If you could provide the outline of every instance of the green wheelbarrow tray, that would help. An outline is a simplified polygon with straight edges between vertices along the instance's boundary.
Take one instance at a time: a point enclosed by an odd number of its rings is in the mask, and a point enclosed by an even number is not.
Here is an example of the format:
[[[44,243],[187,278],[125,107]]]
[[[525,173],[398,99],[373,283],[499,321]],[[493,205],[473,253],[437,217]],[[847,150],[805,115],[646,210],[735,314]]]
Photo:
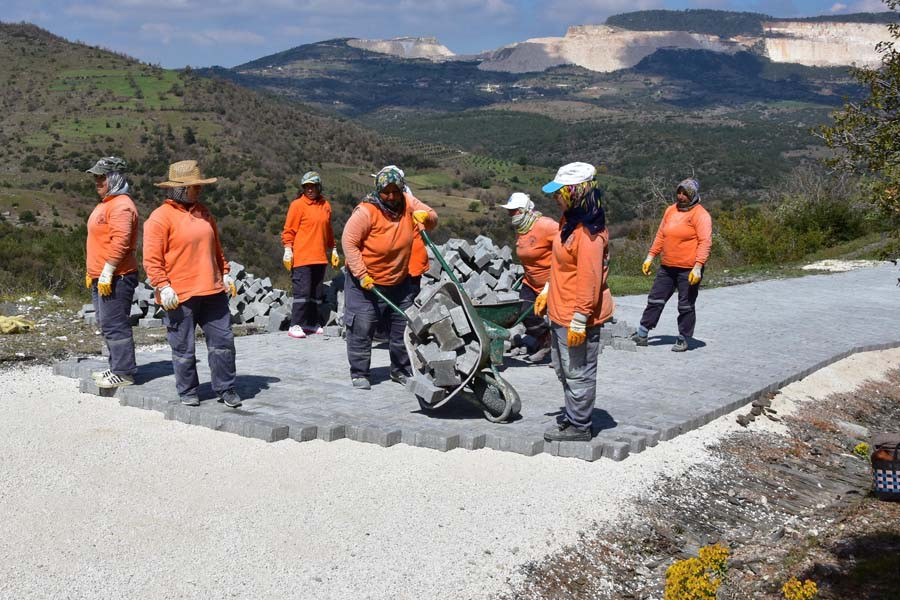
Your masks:
[[[500,366],[503,362],[504,343],[509,337],[510,333],[508,329],[520,323],[533,312],[533,302],[524,306],[522,300],[504,302],[491,304],[473,305],[475,310],[482,321],[490,339],[490,353],[492,364]]]
[[[452,282],[445,282],[434,290],[420,305],[424,310],[438,294],[446,295],[456,304],[462,306],[470,326],[476,336],[478,344],[479,359],[468,373],[461,374],[461,384],[448,390],[447,396],[432,405],[417,397],[421,408],[425,410],[437,409],[463,393],[464,389],[468,386],[478,404],[483,408],[484,416],[492,422],[505,422],[511,417],[518,415],[521,408],[521,401],[515,389],[499,375],[491,361],[490,351],[492,343],[492,338],[489,330],[493,323],[484,323],[469,298],[458,285]],[[417,342],[408,326],[404,332],[404,342],[413,367],[420,373],[427,371],[427,365],[421,360],[416,352]],[[502,350],[502,339],[500,345]]]

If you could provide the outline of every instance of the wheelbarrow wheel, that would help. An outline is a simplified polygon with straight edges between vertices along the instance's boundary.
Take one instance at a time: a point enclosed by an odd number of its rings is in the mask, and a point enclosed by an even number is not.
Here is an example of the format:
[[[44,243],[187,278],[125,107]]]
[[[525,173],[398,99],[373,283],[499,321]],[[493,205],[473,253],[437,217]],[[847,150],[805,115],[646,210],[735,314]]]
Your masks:
[[[512,386],[500,376],[489,373],[482,373],[473,380],[472,386],[476,399],[482,407],[485,418],[492,422],[502,423],[518,415],[521,408],[521,403],[518,394]]]

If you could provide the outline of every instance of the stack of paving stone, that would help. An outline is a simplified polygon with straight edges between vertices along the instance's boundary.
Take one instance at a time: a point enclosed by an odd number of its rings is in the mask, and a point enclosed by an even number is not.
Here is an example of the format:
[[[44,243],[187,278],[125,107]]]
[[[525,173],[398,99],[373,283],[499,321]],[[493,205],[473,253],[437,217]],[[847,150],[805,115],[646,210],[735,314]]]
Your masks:
[[[497,247],[491,239],[479,234],[474,244],[462,239],[452,238],[438,247],[442,255],[462,285],[473,304],[493,304],[518,300],[518,293],[511,288],[524,272],[521,264],[512,263],[512,250],[507,246]],[[428,297],[436,285],[450,280],[449,276],[434,257],[429,247],[430,269],[423,275],[420,299]]]
[[[409,329],[416,347],[413,363],[416,367],[416,373],[408,380],[407,390],[429,405],[439,402],[454,388],[458,387],[477,366],[481,358],[481,346],[463,307],[455,302],[449,295],[439,291],[422,308],[414,305],[405,312],[409,318]]]

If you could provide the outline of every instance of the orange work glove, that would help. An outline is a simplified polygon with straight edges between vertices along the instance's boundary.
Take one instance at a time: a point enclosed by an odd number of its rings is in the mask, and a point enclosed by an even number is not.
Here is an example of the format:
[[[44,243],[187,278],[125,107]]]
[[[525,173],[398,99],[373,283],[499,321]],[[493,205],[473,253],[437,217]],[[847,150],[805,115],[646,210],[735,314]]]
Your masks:
[[[586,340],[586,330],[587,316],[579,313],[575,313],[571,322],[570,323],[567,334],[567,347],[575,347],[584,344]]]

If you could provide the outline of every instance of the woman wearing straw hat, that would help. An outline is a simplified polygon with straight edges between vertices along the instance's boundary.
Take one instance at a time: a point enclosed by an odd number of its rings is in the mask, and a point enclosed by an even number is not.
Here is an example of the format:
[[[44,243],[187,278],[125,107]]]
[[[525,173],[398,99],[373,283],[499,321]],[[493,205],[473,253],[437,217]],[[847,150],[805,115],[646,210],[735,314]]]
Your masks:
[[[376,325],[381,315],[387,312],[391,313],[389,338],[390,368],[390,379],[404,385],[410,374],[410,360],[404,345],[403,334],[406,324],[404,317],[390,310],[371,290],[377,285],[381,293],[402,309],[408,308],[413,300],[409,277],[409,264],[416,223],[431,231],[437,224],[437,215],[432,209],[410,194],[403,192],[406,188],[405,177],[400,169],[387,167],[379,172],[375,179],[375,191],[366,196],[354,209],[343,230],[342,244],[349,273],[345,283],[345,316],[347,350],[352,386],[357,389],[370,390],[370,370],[371,346]]]
[[[224,257],[215,220],[207,208],[198,202],[203,186],[216,182],[217,178],[203,178],[196,161],[186,160],[170,165],[167,180],[154,185],[166,190],[166,201],[153,212],[144,225],[144,267],[157,293],[157,301],[167,310],[163,318],[172,352],[177,392],[182,403],[191,406],[199,405],[199,384],[195,354],[195,328],[198,324],[205,334],[213,389],[221,402],[232,408],[241,406],[241,399],[235,390],[235,351],[227,296],[236,294],[235,284],[228,273],[230,268]]]
[[[138,228],[138,214],[129,192],[129,185],[124,176],[126,164],[122,158],[111,156],[101,158],[86,172],[93,175],[96,191],[101,201],[93,210],[87,223],[86,261],[87,265],[86,286],[91,289],[93,302],[103,338],[109,351],[109,369],[92,374],[97,386],[102,389],[111,389],[133,384],[133,377],[137,369],[130,313],[133,294],[138,284],[137,263],[135,254]]]
[[[320,307],[324,299],[321,286],[329,259],[333,268],[337,269],[341,262],[335,246],[331,217],[331,204],[322,194],[322,183],[320,175],[314,171],[308,171],[301,179],[302,193],[289,207],[282,234],[282,242],[284,247],[283,264],[291,274],[293,298],[289,336],[295,338],[306,338],[308,334],[323,334],[323,329],[320,322]]]
[[[563,386],[565,405],[562,417],[557,426],[544,433],[546,441],[588,441],[592,438],[591,423],[596,394],[597,361],[601,347],[600,334],[601,325],[612,317],[614,303],[607,284],[609,253],[604,209],[601,204],[601,193],[595,178],[596,171],[591,164],[577,162],[565,165],[559,169],[554,180],[544,186],[543,191],[551,194],[563,212],[558,234],[553,239],[550,280],[535,302],[535,312],[541,314],[546,311],[550,317],[552,340],[551,352],[556,373]]]

